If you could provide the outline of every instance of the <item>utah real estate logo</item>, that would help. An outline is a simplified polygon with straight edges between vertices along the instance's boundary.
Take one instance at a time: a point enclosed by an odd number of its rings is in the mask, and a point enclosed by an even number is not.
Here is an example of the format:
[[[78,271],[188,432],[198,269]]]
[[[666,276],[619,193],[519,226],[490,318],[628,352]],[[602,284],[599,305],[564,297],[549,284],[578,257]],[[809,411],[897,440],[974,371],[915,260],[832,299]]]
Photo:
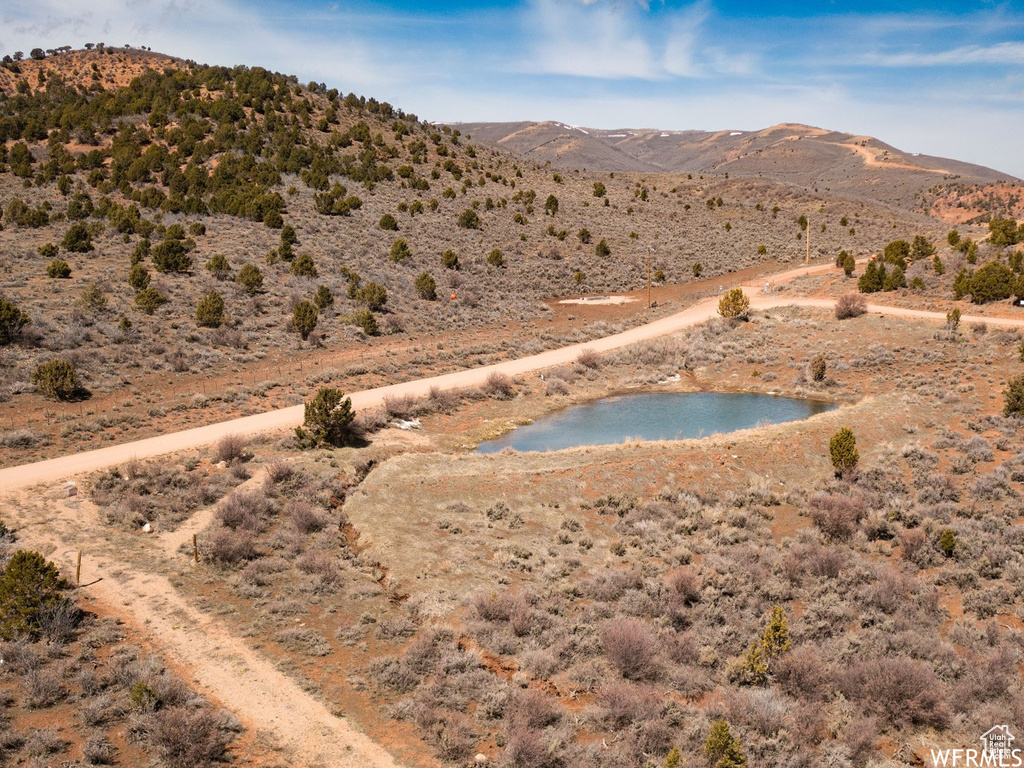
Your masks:
[[[982,744],[982,749],[931,749],[932,765],[953,768],[1021,768],[1024,764],[1024,749],[1013,747],[1014,737],[1007,725],[999,725],[990,729],[979,737]]]

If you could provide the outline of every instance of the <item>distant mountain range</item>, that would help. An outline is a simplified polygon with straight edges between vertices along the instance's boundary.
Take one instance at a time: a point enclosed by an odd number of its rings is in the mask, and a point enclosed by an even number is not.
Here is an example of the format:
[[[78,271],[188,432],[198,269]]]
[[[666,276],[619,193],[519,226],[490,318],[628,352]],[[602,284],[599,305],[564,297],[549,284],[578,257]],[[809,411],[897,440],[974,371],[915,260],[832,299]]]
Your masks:
[[[664,131],[648,129],[599,130],[549,122],[457,123],[459,130],[477,140],[511,150],[534,161],[568,169],[576,168],[601,172],[710,174],[769,178],[819,190],[886,201],[905,206],[921,193],[941,182],[956,180],[975,185],[1017,181],[1015,177],[986,167],[945,158],[906,153],[875,138],[785,122],[759,131]]]

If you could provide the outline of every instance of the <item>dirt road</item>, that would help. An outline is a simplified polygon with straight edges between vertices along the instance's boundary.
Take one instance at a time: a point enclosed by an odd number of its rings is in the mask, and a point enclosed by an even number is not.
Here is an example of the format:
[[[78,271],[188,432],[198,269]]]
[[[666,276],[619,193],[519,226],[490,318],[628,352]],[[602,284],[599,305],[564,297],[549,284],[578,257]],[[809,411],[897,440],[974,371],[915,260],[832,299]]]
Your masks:
[[[256,730],[273,735],[285,750],[289,763],[305,766],[396,766],[392,757],[302,689],[241,640],[219,629],[216,618],[190,606],[163,576],[134,571],[114,557],[93,557],[85,562],[91,577],[104,579],[89,595],[135,623],[181,668],[187,669],[193,683],[216,698]],[[302,423],[303,406],[295,406],[212,425],[31,464],[0,470],[0,492],[11,496],[10,509],[26,510],[20,533],[22,546],[40,549],[66,568],[75,549],[102,553],[109,545],[109,533],[97,522],[95,512],[69,511],[61,500],[55,483],[133,459],[151,457],[209,444],[228,434],[250,435],[288,429]],[[387,396],[426,396],[432,387],[444,389],[480,386],[494,371],[515,376],[574,361],[584,348],[603,352],[673,333],[717,316],[717,296],[668,317],[617,334],[515,360],[350,394],[357,411],[380,405]],[[833,300],[760,293],[764,279],[746,289],[754,309],[794,306],[832,308]],[[886,315],[945,322],[943,313],[869,305],[869,311]],[[799,268],[770,277],[775,287],[804,275],[824,273],[835,268],[830,264]],[[980,321],[991,325],[1022,326],[1022,320],[964,317],[963,322]],[[154,547],[154,557],[173,557],[179,538]],[[29,492],[29,487],[45,483],[44,487]]]
[[[0,470],[0,493],[44,482],[50,483],[120,464],[134,458],[143,459],[210,444],[229,434],[250,435],[286,430],[302,424],[304,406],[299,405],[160,436]],[[356,411],[381,406],[386,397],[403,396],[425,397],[434,386],[440,389],[472,388],[482,385],[489,375],[496,372],[516,376],[572,362],[584,348],[604,352],[680,331],[716,316],[718,299],[710,298],[671,316],[609,336],[548,351],[519,359],[353,393],[349,396]],[[765,281],[759,279],[755,285],[746,285],[752,308],[761,310],[787,306],[826,308],[834,306],[834,300],[759,293]],[[945,322],[944,313],[868,304],[868,312],[891,316]],[[774,288],[804,275],[825,273],[835,268],[830,264],[798,268],[772,276],[769,282]],[[962,323],[981,322],[991,325],[1023,327],[1023,320],[963,315]]]

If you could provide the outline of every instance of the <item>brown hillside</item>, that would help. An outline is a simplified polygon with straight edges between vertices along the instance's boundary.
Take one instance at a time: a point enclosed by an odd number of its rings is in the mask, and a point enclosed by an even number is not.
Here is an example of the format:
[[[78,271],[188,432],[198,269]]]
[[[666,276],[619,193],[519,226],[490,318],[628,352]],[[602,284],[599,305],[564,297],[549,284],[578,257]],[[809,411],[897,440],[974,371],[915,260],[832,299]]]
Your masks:
[[[987,168],[954,160],[905,153],[874,138],[837,132],[796,124],[781,124],[758,131],[662,131],[646,129],[600,130],[547,123],[459,124],[461,130],[485,141],[510,149],[538,162],[550,162],[557,166],[613,172],[665,172],[763,177],[807,188],[922,210],[919,196],[930,187],[956,179],[960,184],[977,185],[1015,181],[1011,176]]]
[[[149,69],[179,68],[186,65],[183,60],[160,53],[127,47],[123,48],[106,47],[101,51],[74,50],[53,55],[41,60],[27,58],[17,62],[15,67],[0,67],[0,93],[10,96],[18,92],[19,83],[25,83],[32,93],[44,87],[49,74],[56,74],[66,84],[80,89],[89,90],[100,88],[109,90],[124,87],[133,79]]]

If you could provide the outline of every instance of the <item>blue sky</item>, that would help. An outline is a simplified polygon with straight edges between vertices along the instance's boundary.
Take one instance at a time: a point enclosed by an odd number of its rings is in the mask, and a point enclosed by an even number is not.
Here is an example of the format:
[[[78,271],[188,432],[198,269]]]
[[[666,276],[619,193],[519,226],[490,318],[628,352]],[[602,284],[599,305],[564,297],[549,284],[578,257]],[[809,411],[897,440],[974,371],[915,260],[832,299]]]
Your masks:
[[[442,121],[554,120],[598,128],[643,127],[678,130],[758,129],[782,122],[799,122],[835,130],[872,135],[904,150],[977,162],[1024,178],[1024,8],[1018,3],[905,0],[899,4],[877,0],[755,3],[730,0],[679,2],[672,0],[457,0],[392,2],[219,0],[37,0],[0,6],[0,50],[7,52],[98,42],[140,45],[206,63],[258,65],[389,102],[424,119]]]

